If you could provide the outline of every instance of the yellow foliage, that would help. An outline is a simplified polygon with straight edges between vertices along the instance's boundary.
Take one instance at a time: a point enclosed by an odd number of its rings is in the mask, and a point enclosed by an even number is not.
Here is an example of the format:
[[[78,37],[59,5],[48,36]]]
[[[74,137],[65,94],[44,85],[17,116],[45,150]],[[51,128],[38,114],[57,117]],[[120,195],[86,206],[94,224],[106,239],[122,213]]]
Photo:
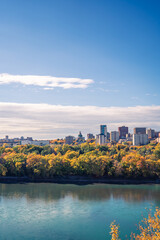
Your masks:
[[[130,239],[141,240],[160,240],[160,208],[157,207],[153,215],[151,214],[151,210],[149,214],[148,213],[148,218],[144,218],[139,225],[139,229],[140,233],[138,234],[131,233],[131,235]],[[111,227],[111,232],[110,232],[112,237],[111,240],[120,240],[119,237],[119,226],[116,225],[115,222],[113,222],[110,227]]]
[[[112,224],[111,222],[110,229],[111,227],[111,232],[110,233],[112,237],[111,240],[119,240],[119,226],[115,224],[115,222],[113,222]]]

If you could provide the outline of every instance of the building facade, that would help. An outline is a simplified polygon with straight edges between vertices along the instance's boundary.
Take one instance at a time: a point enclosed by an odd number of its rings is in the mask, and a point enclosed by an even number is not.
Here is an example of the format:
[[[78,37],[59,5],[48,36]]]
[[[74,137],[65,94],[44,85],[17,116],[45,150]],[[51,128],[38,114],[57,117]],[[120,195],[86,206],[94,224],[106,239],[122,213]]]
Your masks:
[[[65,139],[65,144],[69,144],[67,145],[73,144],[74,138],[73,136],[66,136]]]
[[[110,136],[110,142],[118,142],[119,138],[119,132],[117,131],[111,131]]]
[[[144,145],[148,144],[148,135],[146,134],[133,134],[133,145],[136,146]]]
[[[119,127],[118,130],[119,134],[119,138],[122,139],[126,138],[126,134],[128,134],[128,127],[122,126],[123,127]]]
[[[150,128],[151,129],[147,129],[146,131],[146,135],[147,134],[149,139],[151,139],[155,138],[155,130],[154,130]]]
[[[146,128],[141,128],[137,127],[139,128],[134,128],[133,133],[136,134],[146,134]]]
[[[100,125],[100,134],[104,134],[106,138],[107,136],[107,125]]]
[[[31,140],[33,141],[29,140],[22,140],[21,143],[21,145],[33,145],[42,146],[49,145],[50,141],[48,140]]]
[[[106,138],[104,134],[99,134],[97,135],[96,136],[96,144],[102,145],[106,143]]]
[[[91,139],[95,139],[95,137],[92,133],[88,133],[87,136],[87,140]]]

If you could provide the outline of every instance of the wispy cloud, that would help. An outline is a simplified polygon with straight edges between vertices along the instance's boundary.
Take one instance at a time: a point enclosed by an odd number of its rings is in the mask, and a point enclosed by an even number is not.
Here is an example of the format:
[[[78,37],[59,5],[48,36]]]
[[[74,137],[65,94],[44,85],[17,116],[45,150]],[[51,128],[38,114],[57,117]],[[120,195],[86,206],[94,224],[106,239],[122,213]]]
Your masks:
[[[156,97],[159,96],[155,93],[153,94],[149,93],[144,94],[147,96],[152,96]]]
[[[135,96],[131,97],[132,100],[139,100],[139,97]]]
[[[83,89],[88,87],[88,85],[94,82],[92,79],[71,78],[60,77],[46,76],[28,75],[12,75],[4,73],[5,74],[0,74],[0,84],[6,84],[17,83],[25,85],[33,85],[42,87],[46,90],[51,89],[51,90],[56,87],[58,87],[66,89],[75,88],[79,88]]]
[[[64,106],[60,105],[38,104],[31,104],[9,103],[0,102],[0,138],[7,133],[11,136],[32,136],[35,138],[40,138],[51,139],[59,137],[63,137],[69,134],[77,136],[79,130],[82,130],[83,135],[89,132],[93,132],[95,134],[99,132],[99,124],[107,124],[110,130],[117,129],[117,127],[125,124],[131,128],[137,126],[151,127],[160,130],[160,106],[147,106],[125,107],[108,107],[86,106]]]
[[[98,88],[98,90],[109,93],[118,93],[120,91],[117,89],[108,89],[102,88]]]

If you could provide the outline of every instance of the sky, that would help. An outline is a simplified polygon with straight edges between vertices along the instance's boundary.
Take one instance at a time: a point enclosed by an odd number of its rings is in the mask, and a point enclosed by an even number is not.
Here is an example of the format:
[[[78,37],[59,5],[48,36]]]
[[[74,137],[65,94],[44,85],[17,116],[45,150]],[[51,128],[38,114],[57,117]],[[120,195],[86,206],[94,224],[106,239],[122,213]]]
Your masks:
[[[108,131],[117,130],[118,126],[127,125],[131,132],[134,127],[145,127],[160,130],[160,43],[160,0],[29,0],[25,1],[19,0],[0,0],[0,7],[1,11],[0,18],[0,138],[9,135],[10,137],[31,136],[38,139],[50,139],[61,138],[67,135],[77,136],[80,129],[85,137],[87,133],[99,134],[99,124],[107,124]]]

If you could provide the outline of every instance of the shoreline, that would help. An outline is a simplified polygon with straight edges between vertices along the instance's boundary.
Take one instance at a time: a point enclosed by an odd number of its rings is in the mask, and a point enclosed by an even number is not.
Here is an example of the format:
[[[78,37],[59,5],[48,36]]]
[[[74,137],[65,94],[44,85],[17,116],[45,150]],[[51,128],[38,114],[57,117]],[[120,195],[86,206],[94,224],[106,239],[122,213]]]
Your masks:
[[[115,184],[124,185],[151,184],[160,184],[160,179],[140,179],[142,178],[136,179],[132,179],[116,178],[98,177],[100,178],[85,176],[62,176],[58,177],[59,176],[52,178],[39,178],[19,177],[0,177],[0,183],[11,184],[22,183],[48,183],[67,184],[87,185],[90,184]]]

